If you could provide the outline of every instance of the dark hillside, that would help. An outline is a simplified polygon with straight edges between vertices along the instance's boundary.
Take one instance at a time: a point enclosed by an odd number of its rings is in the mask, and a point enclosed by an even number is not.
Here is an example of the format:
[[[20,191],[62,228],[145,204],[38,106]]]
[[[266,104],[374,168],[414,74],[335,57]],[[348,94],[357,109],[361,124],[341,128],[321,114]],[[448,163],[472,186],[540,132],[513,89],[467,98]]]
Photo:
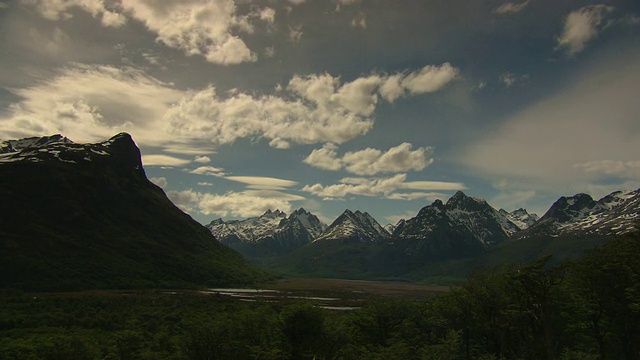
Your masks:
[[[208,230],[172,204],[161,189],[147,180],[140,159],[140,152],[128,134],[120,134],[103,143],[84,145],[60,142],[24,149],[9,156],[3,155],[0,165],[0,251],[0,286],[4,287],[40,290],[153,287],[247,283],[263,277],[264,273],[248,264],[240,255],[218,243]]]

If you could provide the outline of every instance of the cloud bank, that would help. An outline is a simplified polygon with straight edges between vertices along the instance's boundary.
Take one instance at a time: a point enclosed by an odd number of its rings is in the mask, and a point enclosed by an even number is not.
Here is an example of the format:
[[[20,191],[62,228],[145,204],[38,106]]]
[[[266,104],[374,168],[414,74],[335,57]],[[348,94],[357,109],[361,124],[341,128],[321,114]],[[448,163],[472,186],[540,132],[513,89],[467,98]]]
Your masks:
[[[370,75],[345,83],[329,74],[294,76],[287,85],[272,95],[256,95],[239,92],[225,97],[219,96],[213,86],[198,90],[180,90],[147,74],[142,70],[130,67],[74,64],[58,71],[56,75],[28,88],[10,90],[23,100],[9,105],[9,112],[0,118],[0,134],[4,137],[16,138],[28,136],[61,133],[79,142],[101,140],[121,131],[130,131],[139,144],[160,147],[169,152],[200,155],[197,161],[205,162],[204,154],[212,152],[210,147],[230,144],[241,138],[264,138],[275,148],[289,148],[291,144],[342,143],[367,133],[374,125],[373,115],[380,97],[391,99],[384,87],[391,79],[400,79],[401,90],[413,95],[438,90],[457,77],[458,70],[448,64],[427,67],[407,75]],[[357,159],[348,167],[360,175],[364,170],[356,170]],[[380,171],[387,171],[382,164]]]
[[[424,147],[412,150],[412,144],[408,143],[403,143],[384,152],[378,149],[368,148],[363,150],[345,153],[342,157],[337,156],[337,147],[331,143],[327,143],[322,148],[313,150],[311,154],[303,162],[317,168],[336,171],[344,168],[348,172],[359,175],[374,175],[379,173],[400,172],[405,172],[410,170],[421,171],[433,162],[432,153],[432,148]]]

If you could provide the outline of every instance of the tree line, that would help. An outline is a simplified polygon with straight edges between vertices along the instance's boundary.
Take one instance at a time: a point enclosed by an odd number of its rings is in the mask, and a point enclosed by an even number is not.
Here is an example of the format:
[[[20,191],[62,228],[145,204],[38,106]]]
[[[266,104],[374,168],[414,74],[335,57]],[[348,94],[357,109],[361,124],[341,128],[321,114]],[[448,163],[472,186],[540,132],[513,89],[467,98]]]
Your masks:
[[[464,284],[436,297],[415,301],[393,298],[369,299],[361,309],[348,312],[330,312],[308,303],[244,303],[228,299],[191,295],[150,294],[145,292],[124,295],[104,294],[76,294],[37,296],[21,294],[3,294],[0,309],[0,359],[354,359],[545,359],[549,360],[592,359],[640,359],[640,238],[636,235],[613,240],[588,252],[580,260],[557,262],[548,256],[519,266],[473,272]]]

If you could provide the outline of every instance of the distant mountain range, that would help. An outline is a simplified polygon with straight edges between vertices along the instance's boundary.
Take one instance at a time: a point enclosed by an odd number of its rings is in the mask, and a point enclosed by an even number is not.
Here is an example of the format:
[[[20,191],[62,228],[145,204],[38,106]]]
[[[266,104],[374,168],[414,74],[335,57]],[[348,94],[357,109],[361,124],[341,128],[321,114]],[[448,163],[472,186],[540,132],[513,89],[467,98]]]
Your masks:
[[[282,255],[308,244],[320,236],[328,227],[314,215],[301,208],[288,215],[278,210],[274,211],[269,210],[260,217],[255,217],[240,221],[236,220],[225,222],[221,219],[214,220],[206,226],[220,242],[240,252],[249,258]]]
[[[329,226],[320,223],[315,216],[302,209],[289,216],[279,211],[269,211],[260,217],[226,223],[219,218],[207,226],[217,238],[250,258],[275,270],[305,275],[336,276],[335,270],[345,268],[336,275],[345,277],[392,276],[410,272],[429,264],[476,259],[491,253],[507,252],[519,247],[528,249],[529,256],[555,248],[563,248],[557,255],[566,256],[572,251],[578,254],[593,242],[587,241],[557,245],[542,244],[536,252],[529,249],[534,243],[554,238],[585,237],[598,240],[639,230],[640,217],[640,191],[615,192],[597,201],[585,194],[560,198],[541,219],[521,208],[511,212],[491,207],[484,199],[470,197],[459,191],[445,203],[439,200],[421,209],[415,217],[384,227],[366,212],[346,210]],[[314,219],[312,229],[298,224],[298,232],[289,231],[295,214],[303,214],[307,218]],[[517,254],[517,258],[527,258],[527,254]]]
[[[161,189],[148,180],[141,163],[140,151],[127,133],[121,133],[103,142],[92,144],[77,144],[60,135],[0,142],[0,269],[0,288],[17,288],[25,290],[73,290],[99,288],[180,287],[186,286],[244,284],[267,277],[266,273],[247,262],[236,252],[218,243],[208,230],[172,204]]]

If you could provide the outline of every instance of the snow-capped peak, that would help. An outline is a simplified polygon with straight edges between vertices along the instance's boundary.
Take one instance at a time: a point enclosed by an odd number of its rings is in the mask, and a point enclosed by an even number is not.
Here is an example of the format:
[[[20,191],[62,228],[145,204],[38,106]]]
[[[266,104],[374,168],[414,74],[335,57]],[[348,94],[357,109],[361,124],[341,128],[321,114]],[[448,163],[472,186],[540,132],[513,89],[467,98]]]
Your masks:
[[[362,242],[380,241],[388,238],[390,234],[370,215],[359,211],[353,212],[347,209],[330,225],[322,235],[318,237],[315,241],[330,240],[350,240]]]

